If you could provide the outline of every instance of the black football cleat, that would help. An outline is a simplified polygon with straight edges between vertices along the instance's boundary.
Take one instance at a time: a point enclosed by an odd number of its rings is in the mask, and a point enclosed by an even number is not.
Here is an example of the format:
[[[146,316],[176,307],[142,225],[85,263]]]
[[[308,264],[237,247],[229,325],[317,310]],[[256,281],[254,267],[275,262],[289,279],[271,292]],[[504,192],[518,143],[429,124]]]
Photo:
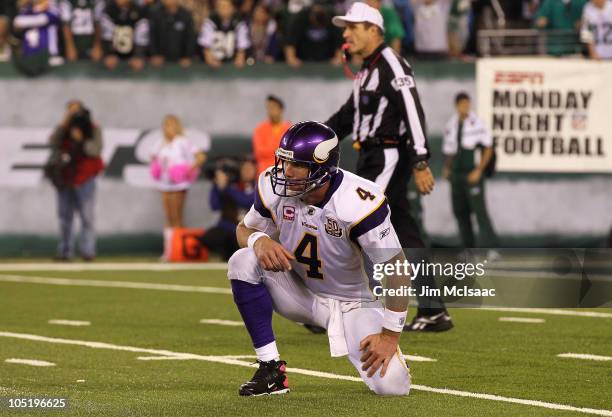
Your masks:
[[[289,392],[288,381],[286,374],[286,361],[273,361],[264,362],[258,360],[259,368],[255,373],[252,379],[240,386],[239,393],[240,396],[256,396],[267,395],[284,394]]]
[[[411,331],[432,332],[441,332],[450,330],[454,327],[450,315],[445,311],[432,316],[416,316],[410,323],[405,325],[403,331],[407,332]]]

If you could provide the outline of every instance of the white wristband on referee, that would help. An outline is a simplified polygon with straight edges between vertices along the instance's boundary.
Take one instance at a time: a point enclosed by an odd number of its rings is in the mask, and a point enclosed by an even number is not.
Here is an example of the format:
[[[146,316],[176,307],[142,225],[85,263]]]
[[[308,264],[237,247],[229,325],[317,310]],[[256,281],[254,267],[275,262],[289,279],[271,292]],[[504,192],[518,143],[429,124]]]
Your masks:
[[[251,234],[248,238],[247,242],[247,246],[252,249],[254,248],[254,245],[257,240],[262,237],[269,237],[266,233],[257,231]]]
[[[407,314],[407,311],[400,312],[396,312],[385,308],[383,320],[383,328],[387,329],[394,332],[402,332],[403,330]]]

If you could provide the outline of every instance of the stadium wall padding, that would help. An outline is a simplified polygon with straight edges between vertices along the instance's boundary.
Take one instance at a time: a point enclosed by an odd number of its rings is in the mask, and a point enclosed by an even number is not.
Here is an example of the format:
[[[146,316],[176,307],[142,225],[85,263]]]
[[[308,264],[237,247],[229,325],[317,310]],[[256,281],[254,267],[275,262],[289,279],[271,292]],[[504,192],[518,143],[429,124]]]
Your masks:
[[[350,82],[338,74],[340,70],[327,67],[308,66],[297,72],[276,66],[268,67],[269,71],[258,67],[240,73],[231,68],[218,74],[197,66],[182,74],[172,68],[135,75],[126,72],[114,74],[80,64],[72,69],[63,68],[41,78],[32,80],[19,77],[10,67],[0,64],[0,127],[25,128],[51,128],[62,118],[66,100],[80,98],[92,109],[95,119],[104,127],[146,130],[158,127],[163,116],[168,113],[178,114],[186,124],[211,134],[213,141],[211,155],[242,155],[249,152],[249,137],[255,125],[265,118],[263,100],[267,94],[274,93],[286,99],[288,117],[293,120],[312,119],[324,120],[344,102],[350,93]],[[605,175],[500,174],[488,183],[487,202],[495,226],[505,246],[590,246],[600,244],[607,236],[612,220],[612,178]],[[133,253],[149,253],[158,250],[163,217],[159,195],[154,189],[129,186],[122,178],[122,158],[133,159],[128,148],[114,154],[111,166],[99,183],[97,193],[96,223],[103,253],[116,254],[127,240]],[[57,227],[55,192],[37,172],[36,185],[29,187],[0,187],[0,256],[36,254],[50,250]],[[420,94],[426,111],[433,155],[432,164],[435,175],[439,176],[442,159],[440,152],[440,137],[447,119],[451,115],[453,95],[460,90],[475,94],[474,65],[415,65]],[[425,226],[435,245],[457,244],[457,229],[450,205],[449,183],[438,177],[435,193],[423,199]],[[208,209],[209,183],[200,180],[190,191],[185,213],[188,226],[211,226],[218,217]],[[346,140],[343,144],[342,165],[347,168],[354,167],[356,156]],[[10,137],[1,137],[0,141],[11,141]],[[8,169],[21,169],[25,167],[12,166]]]
[[[291,120],[326,120],[346,101],[351,93],[351,84],[347,79],[318,77],[310,78],[262,78],[216,79],[196,78],[189,82],[159,79],[125,79],[77,77],[73,78],[50,77],[36,79],[0,78],[0,90],[4,92],[0,97],[0,125],[14,127],[53,127],[63,115],[65,104],[70,99],[79,98],[90,108],[95,119],[104,127],[149,129],[158,126],[165,115],[171,113],[179,115],[187,125],[200,129],[214,135],[250,135],[254,127],[265,118],[264,100],[267,95],[273,93],[285,100],[287,117]],[[453,110],[453,95],[462,89],[475,95],[475,79],[438,78],[434,79],[422,78],[418,85],[426,115],[429,133],[441,134]]]

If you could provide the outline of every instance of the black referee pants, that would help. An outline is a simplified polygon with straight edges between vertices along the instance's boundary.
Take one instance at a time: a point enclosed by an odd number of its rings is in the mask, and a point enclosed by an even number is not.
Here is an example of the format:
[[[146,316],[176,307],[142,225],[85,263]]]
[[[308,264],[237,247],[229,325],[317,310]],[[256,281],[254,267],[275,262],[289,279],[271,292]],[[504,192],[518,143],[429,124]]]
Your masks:
[[[384,188],[387,199],[391,212],[391,221],[406,255],[407,260],[412,263],[428,262],[428,251],[420,235],[419,227],[411,215],[407,192],[408,184],[411,178],[411,170],[408,152],[403,144],[398,148],[365,147],[360,150],[357,166],[357,175],[374,182]],[[416,296],[419,306],[417,315],[434,315],[445,310],[444,302],[440,297],[422,296]],[[427,275],[421,275],[411,283],[417,294],[421,294],[421,289],[428,287],[432,289],[437,287],[433,276]]]

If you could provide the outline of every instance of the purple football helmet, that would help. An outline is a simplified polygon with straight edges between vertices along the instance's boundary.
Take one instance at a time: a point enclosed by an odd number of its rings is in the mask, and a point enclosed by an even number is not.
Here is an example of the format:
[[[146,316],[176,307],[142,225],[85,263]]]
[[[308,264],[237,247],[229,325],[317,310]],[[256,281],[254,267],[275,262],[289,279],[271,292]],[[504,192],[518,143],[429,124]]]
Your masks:
[[[274,193],[282,197],[296,197],[301,196],[325,184],[338,169],[339,159],[339,141],[334,131],[324,124],[312,121],[304,121],[290,127],[281,139],[279,147],[275,153],[275,165],[271,173],[271,182]],[[285,162],[294,163],[307,166],[309,170],[307,178],[302,179],[287,179],[285,173]]]

